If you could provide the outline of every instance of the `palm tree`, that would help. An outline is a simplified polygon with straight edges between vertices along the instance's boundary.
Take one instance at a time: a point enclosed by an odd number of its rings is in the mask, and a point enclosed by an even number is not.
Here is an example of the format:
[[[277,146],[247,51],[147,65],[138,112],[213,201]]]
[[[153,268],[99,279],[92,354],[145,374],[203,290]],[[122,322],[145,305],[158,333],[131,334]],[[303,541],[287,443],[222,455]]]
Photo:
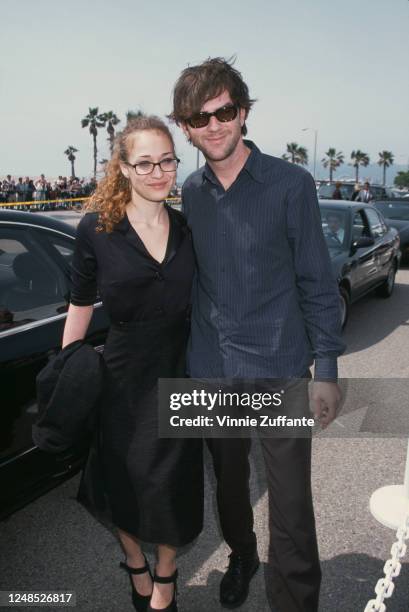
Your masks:
[[[295,163],[296,156],[298,149],[298,144],[294,142],[290,143],[287,143],[287,153],[289,153],[289,155],[284,155],[283,158],[289,160],[293,163]]]
[[[140,110],[136,111],[128,110],[126,114],[126,122],[128,123],[130,120],[143,116],[143,112]]]
[[[384,151],[386,150],[379,152],[379,156],[378,165],[383,166],[383,184],[385,187],[386,181],[386,168],[394,164],[394,156],[392,152],[390,151]]]
[[[74,147],[73,146],[69,146],[64,152],[65,156],[66,154],[71,164],[71,178],[75,178],[75,171],[74,166],[75,158],[76,160],[75,153],[79,151]]]
[[[298,147],[298,150],[295,161],[298,164],[303,165],[307,165],[308,163],[308,153],[306,148],[304,147]]]
[[[308,153],[306,148],[300,147],[297,143],[293,142],[291,143],[287,143],[287,153],[290,155],[284,154],[282,158],[293,163],[304,165],[308,164]]]
[[[327,152],[325,153],[326,157],[321,160],[324,167],[325,168],[329,167],[329,179],[331,183],[333,179],[333,172],[335,172],[338,167],[344,163],[344,156],[342,152],[337,152],[335,148],[329,148]]]
[[[98,107],[93,108],[89,108],[89,112],[87,116],[81,120],[81,124],[83,128],[89,126],[89,131],[93,138],[94,150],[93,154],[94,160],[94,178],[96,178],[97,158],[97,133],[99,127],[104,127],[105,123],[102,116],[98,112]]]
[[[113,149],[115,133],[115,129],[114,126],[118,124],[120,120],[113,111],[108,111],[100,115],[100,120],[106,124],[108,135],[109,133],[110,150],[112,155]]]
[[[355,179],[356,183],[360,182],[359,181],[359,166],[361,165],[365,167],[368,166],[370,159],[368,155],[358,149],[351,152],[351,158],[353,161],[352,166],[355,167],[356,174]]]

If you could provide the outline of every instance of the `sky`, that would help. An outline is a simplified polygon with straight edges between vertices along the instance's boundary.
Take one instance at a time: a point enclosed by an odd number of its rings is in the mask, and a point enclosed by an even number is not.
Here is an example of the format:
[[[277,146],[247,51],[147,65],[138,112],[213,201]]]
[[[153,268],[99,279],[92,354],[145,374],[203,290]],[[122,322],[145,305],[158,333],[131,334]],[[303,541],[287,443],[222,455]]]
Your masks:
[[[285,152],[286,143],[294,141],[308,149],[312,169],[315,130],[317,134],[317,179],[328,175],[320,162],[329,146],[343,152],[348,163],[351,151],[358,148],[368,153],[374,165],[361,171],[362,178],[381,179],[381,170],[376,164],[379,150],[391,150],[395,156],[395,165],[386,175],[389,183],[397,170],[407,170],[409,162],[409,0],[255,0],[251,2],[224,0],[195,2],[186,0],[158,1],[117,0],[113,2],[69,0],[0,0],[2,27],[0,41],[0,175],[58,176],[71,174],[69,163],[63,152],[70,145],[77,147],[76,176],[91,176],[93,164],[92,139],[87,128],[81,128],[81,120],[91,107],[97,106],[101,112],[113,110],[124,124],[126,110],[137,109],[163,117],[171,111],[172,89],[182,69],[212,56],[236,57],[235,67],[240,70],[256,101],[248,120],[248,136],[265,152],[279,157]],[[196,151],[186,140],[177,126],[171,126],[181,162],[178,178],[181,182],[196,166]],[[109,156],[106,130],[98,133],[98,161]],[[335,177],[353,176],[353,169],[347,163],[338,170]]]

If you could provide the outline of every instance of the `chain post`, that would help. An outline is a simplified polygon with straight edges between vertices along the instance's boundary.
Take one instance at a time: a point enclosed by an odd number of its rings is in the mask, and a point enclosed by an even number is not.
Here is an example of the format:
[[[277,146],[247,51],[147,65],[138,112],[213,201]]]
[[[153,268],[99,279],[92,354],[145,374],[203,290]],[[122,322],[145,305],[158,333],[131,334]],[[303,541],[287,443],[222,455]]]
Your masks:
[[[378,580],[374,590],[376,595],[376,599],[372,599],[367,602],[364,612],[386,612],[387,609],[384,600],[390,598],[393,594],[395,586],[393,581],[400,573],[402,566],[400,561],[406,554],[408,545],[404,542],[409,539],[409,512],[402,524],[397,530],[396,535],[396,539],[391,548],[391,558],[386,561],[383,569],[384,577]]]

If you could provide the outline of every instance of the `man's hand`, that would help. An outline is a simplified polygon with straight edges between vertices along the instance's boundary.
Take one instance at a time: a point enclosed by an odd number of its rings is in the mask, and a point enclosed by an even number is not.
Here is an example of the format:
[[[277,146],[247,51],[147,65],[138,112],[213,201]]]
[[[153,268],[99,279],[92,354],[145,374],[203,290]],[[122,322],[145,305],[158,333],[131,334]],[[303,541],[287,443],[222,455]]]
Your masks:
[[[315,417],[319,422],[322,428],[325,429],[335,418],[342,398],[342,394],[340,388],[337,383],[329,382],[319,382],[317,381],[312,383],[312,389],[310,399],[313,413]]]

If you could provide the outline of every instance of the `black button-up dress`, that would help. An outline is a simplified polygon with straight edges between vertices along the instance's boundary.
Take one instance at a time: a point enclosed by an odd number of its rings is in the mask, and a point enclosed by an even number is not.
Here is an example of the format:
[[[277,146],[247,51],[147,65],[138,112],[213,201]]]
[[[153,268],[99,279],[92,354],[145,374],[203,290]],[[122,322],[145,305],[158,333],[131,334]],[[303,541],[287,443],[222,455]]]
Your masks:
[[[83,474],[78,499],[104,523],[112,524],[146,542],[182,546],[193,540],[201,532],[203,516],[203,476],[201,439],[167,439],[158,437],[157,378],[184,377],[186,344],[189,332],[188,313],[194,265],[191,237],[183,216],[168,207],[170,226],[165,259],[160,263],[151,256],[126,215],[111,233],[96,232],[98,213],[87,213],[79,224],[73,263],[71,303],[82,307],[94,303],[98,290],[111,322],[104,350],[106,379],[101,410],[100,425]]]

